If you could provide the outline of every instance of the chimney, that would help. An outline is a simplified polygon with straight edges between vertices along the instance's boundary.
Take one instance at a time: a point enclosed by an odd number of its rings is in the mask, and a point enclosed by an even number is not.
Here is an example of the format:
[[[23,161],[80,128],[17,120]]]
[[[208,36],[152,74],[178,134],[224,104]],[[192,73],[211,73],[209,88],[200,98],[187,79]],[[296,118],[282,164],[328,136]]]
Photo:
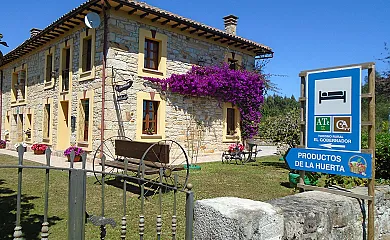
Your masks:
[[[41,32],[42,30],[36,28],[32,28],[30,31],[30,38],[34,37],[35,36]]]
[[[238,17],[234,15],[229,15],[223,18],[224,19],[225,31],[229,34],[236,35],[236,30]]]

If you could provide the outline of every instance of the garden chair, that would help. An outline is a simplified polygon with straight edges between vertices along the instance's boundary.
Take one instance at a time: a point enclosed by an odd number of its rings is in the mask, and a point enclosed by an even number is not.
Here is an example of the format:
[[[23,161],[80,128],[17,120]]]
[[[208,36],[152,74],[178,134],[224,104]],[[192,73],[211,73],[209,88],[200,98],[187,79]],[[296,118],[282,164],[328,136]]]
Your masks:
[[[244,163],[251,162],[255,162],[256,160],[258,149],[258,144],[248,143],[248,147],[249,147],[248,151],[245,151],[243,152],[244,156]]]

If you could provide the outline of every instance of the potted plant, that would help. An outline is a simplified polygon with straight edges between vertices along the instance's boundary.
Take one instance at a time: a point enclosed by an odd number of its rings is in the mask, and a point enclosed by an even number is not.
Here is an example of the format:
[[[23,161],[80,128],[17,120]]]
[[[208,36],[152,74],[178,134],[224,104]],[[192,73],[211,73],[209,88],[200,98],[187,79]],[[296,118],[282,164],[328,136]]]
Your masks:
[[[14,145],[16,152],[17,150],[17,149],[21,144],[22,146],[23,147],[25,152],[27,151],[27,144],[24,142],[20,142],[22,143],[17,143]]]
[[[240,143],[234,143],[230,145],[229,146],[228,150],[230,153],[235,152],[242,152],[244,150],[244,146]]]
[[[47,149],[47,145],[43,144],[36,143],[32,145],[31,148],[34,152],[34,154],[39,155],[44,154],[45,150]]]
[[[321,173],[311,172],[305,172],[304,181],[305,184],[308,185],[312,185],[314,186],[318,184],[319,178],[321,178]],[[295,187],[299,181],[300,176],[299,172],[294,170],[289,173],[289,178],[290,186]]]
[[[0,140],[0,149],[5,149],[6,147],[6,141],[4,140]]]
[[[78,162],[81,161],[81,156],[84,152],[85,151],[81,148],[76,146],[72,146],[68,147],[64,152],[64,154],[68,159],[69,162],[70,160],[70,155],[73,150],[75,154],[74,162]]]
[[[155,134],[154,133],[154,129],[152,128],[147,128],[146,130],[145,128],[146,134],[151,135]]]

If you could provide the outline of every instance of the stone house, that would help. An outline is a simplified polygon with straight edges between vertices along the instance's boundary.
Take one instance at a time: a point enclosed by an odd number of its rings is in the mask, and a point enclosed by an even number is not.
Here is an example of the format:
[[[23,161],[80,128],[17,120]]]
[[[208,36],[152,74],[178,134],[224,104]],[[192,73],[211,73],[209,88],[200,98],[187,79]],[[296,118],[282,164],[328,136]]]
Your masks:
[[[192,65],[209,65],[227,62],[234,68],[254,69],[255,57],[272,57],[273,53],[271,48],[240,37],[236,35],[237,17],[231,15],[224,18],[225,32],[134,0],[89,0],[60,18],[42,30],[32,29],[30,38],[4,56],[0,69],[2,87],[1,96],[2,101],[1,138],[9,141],[9,148],[15,143],[24,141],[30,144],[37,142],[51,145],[53,150],[59,154],[68,147],[74,144],[92,152],[100,146],[101,138],[106,139],[112,136],[124,135],[136,141],[157,141],[161,139],[173,139],[188,147],[189,138],[200,140],[197,145],[206,153],[223,150],[229,142],[236,142],[235,134],[240,135],[240,113],[229,103],[221,103],[211,98],[200,98],[188,97],[178,94],[164,93],[142,77],[154,77],[163,78],[188,71]],[[88,28],[84,22],[84,18],[90,11],[100,15],[101,23],[97,28]]]

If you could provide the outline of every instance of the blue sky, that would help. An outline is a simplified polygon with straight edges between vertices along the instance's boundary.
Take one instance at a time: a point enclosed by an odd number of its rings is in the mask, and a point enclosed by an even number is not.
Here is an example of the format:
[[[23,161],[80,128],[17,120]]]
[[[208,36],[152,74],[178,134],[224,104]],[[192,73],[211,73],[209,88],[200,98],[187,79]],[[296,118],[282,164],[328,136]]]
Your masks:
[[[390,0],[333,0],[319,1],[297,0],[274,0],[270,1],[262,0],[199,0],[195,1],[187,0],[145,0],[149,4],[215,27],[223,29],[223,17],[229,14],[233,14],[239,17],[237,29],[238,35],[272,47],[276,54],[266,67],[266,72],[275,75],[286,75],[282,77],[273,75],[270,79],[281,87],[281,94],[289,96],[293,94],[299,97],[299,72],[304,70],[373,61],[377,63],[377,70],[382,71],[390,67],[378,60],[384,52],[384,42],[390,42],[390,15]],[[64,14],[81,4],[82,0],[21,0],[17,1],[1,1],[0,6],[0,32],[4,35],[3,40],[7,42],[10,48],[5,48],[0,45],[0,50],[5,53],[15,48],[29,37],[29,29],[34,28],[44,28]]]

